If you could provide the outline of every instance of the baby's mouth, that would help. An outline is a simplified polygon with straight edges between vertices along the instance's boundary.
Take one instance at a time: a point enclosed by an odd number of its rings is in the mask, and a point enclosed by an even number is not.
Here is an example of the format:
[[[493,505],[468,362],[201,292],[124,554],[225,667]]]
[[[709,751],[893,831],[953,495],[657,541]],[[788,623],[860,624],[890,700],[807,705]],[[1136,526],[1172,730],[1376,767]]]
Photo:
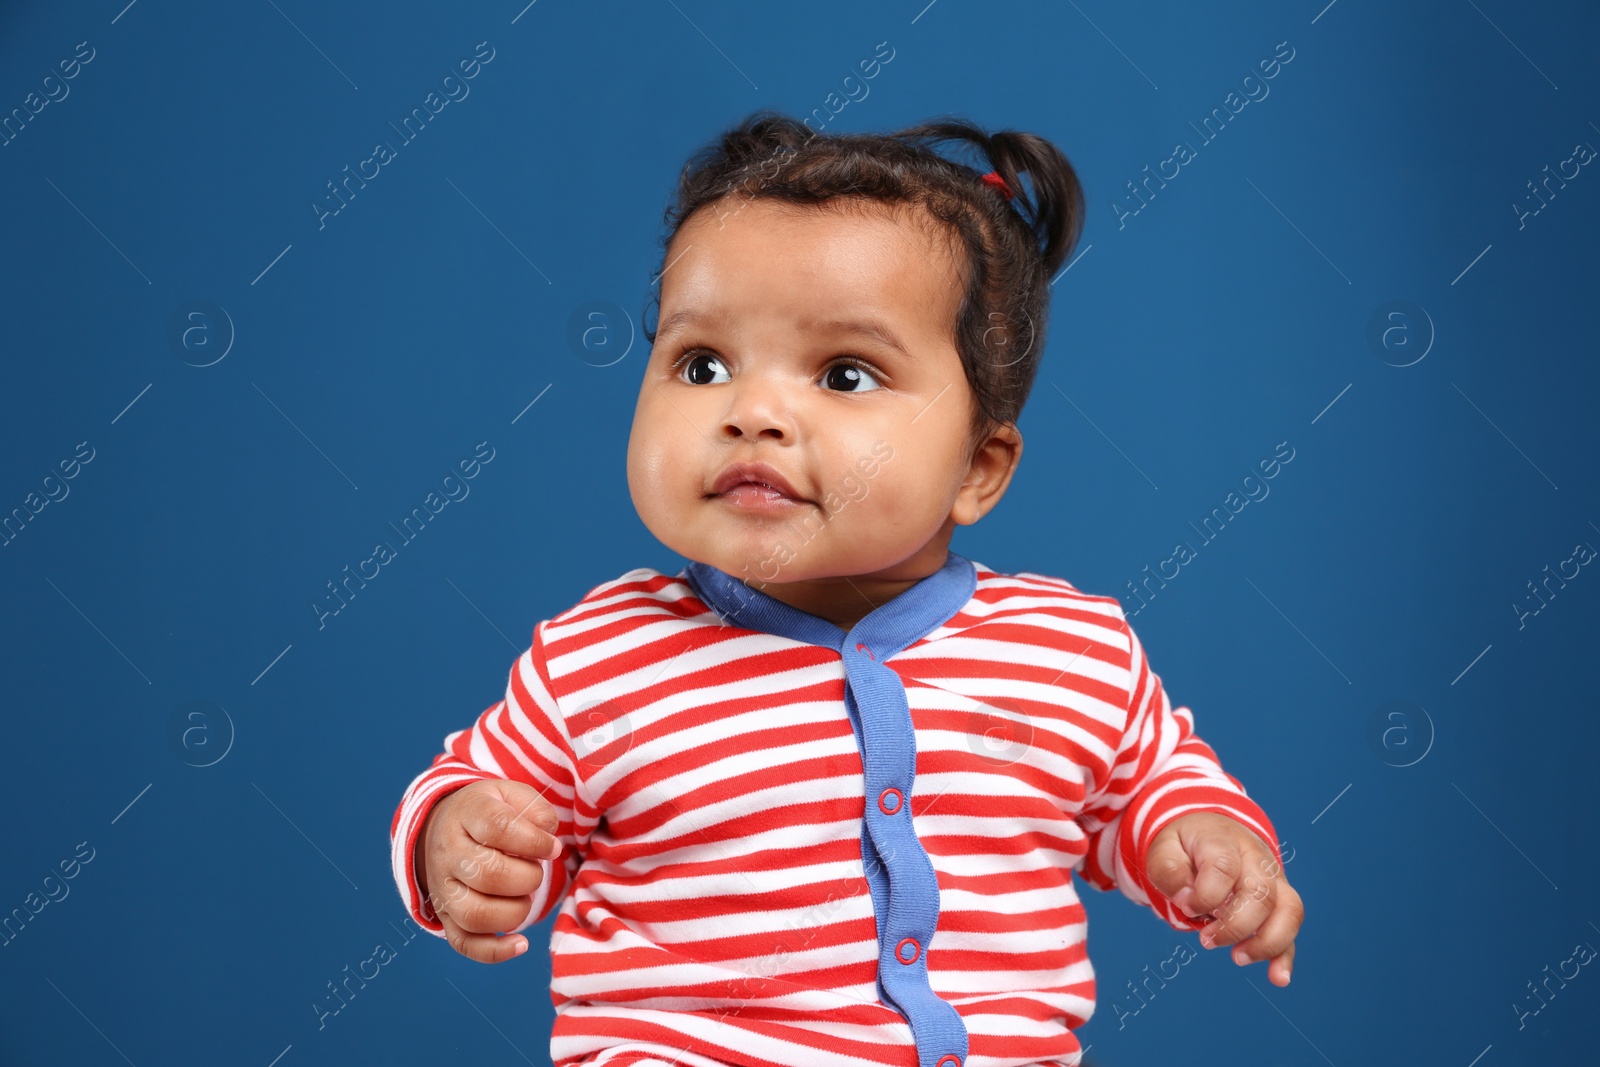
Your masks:
[[[806,502],[776,468],[764,463],[735,463],[724,469],[713,483],[707,496],[726,500],[732,503],[751,505],[801,504]]]
[[[780,490],[765,483],[741,482],[715,497],[742,506],[766,506],[799,505],[801,501],[784,493]]]

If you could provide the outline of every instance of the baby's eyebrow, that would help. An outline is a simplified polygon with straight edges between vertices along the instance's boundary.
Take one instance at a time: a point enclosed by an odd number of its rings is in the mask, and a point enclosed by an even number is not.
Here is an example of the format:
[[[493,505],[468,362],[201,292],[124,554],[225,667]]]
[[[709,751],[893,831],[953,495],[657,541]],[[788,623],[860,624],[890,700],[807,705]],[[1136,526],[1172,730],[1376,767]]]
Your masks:
[[[851,334],[867,338],[896,351],[906,358],[911,358],[909,350],[886,325],[875,319],[850,320],[831,318],[826,320],[804,319],[797,323],[799,329]],[[694,307],[682,307],[659,320],[656,333],[658,337],[669,336],[681,328],[703,323],[714,326],[727,324],[731,317],[726,311],[704,313]]]
[[[693,307],[683,307],[675,311],[660,321],[657,326],[657,335],[669,334],[685,326],[703,322],[715,325],[725,324],[729,317],[727,313],[722,311],[706,314]]]
[[[807,320],[800,323],[801,327],[863,336],[895,350],[905,357],[910,358],[909,351],[884,324],[872,319],[856,320],[831,319],[826,321]]]

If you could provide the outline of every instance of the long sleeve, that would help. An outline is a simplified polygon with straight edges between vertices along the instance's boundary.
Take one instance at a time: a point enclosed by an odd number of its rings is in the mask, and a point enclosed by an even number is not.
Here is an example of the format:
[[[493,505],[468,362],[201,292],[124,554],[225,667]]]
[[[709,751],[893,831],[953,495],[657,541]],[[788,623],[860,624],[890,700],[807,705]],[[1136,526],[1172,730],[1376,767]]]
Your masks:
[[[504,698],[484,711],[471,728],[447,734],[442,752],[407,787],[391,821],[391,859],[396,885],[411,915],[422,927],[443,938],[445,931],[430,902],[423,897],[414,870],[414,848],[419,834],[435,804],[451,791],[481,779],[510,779],[535,786],[558,814],[562,851],[557,858],[537,860],[545,872],[525,920],[514,929],[519,931],[545,918],[563,898],[582,858],[582,846],[574,827],[574,810],[581,781],[571,739],[553,694],[545,658],[542,621],[535,629],[531,648],[520,656],[511,669]]]
[[[1149,667],[1141,644],[1119,611],[1120,621],[1128,637],[1130,691],[1127,724],[1109,772],[1096,794],[1086,799],[1081,820],[1089,836],[1089,850],[1082,869],[1084,878],[1099,890],[1119,889],[1134,902],[1151,907],[1176,930],[1200,929],[1208,920],[1190,918],[1173,905],[1149,880],[1144,870],[1148,848],[1161,829],[1178,817],[1196,811],[1216,812],[1232,818],[1263,839],[1281,865],[1280,845],[1267,815],[1222,768],[1213,750],[1195,734],[1192,712],[1186,707],[1173,708],[1158,676]]]

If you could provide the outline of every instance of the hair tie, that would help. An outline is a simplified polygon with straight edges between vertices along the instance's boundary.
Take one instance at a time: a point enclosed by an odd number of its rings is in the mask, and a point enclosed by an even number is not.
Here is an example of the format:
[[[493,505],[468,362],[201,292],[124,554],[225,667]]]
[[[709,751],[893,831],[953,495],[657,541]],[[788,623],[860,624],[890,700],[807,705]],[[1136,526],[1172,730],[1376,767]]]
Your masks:
[[[982,181],[999,190],[1009,202],[1015,195],[997,171],[992,171],[981,176]]]

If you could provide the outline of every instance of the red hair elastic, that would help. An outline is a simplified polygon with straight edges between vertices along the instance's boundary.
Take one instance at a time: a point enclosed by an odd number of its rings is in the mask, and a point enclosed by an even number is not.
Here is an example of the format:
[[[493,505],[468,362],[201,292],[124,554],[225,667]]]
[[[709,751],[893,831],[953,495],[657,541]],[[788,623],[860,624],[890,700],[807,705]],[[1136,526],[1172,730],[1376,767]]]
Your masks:
[[[999,190],[1005,197],[1008,201],[1013,199],[1013,192],[1007,185],[1002,177],[995,170],[981,176],[981,180]]]

